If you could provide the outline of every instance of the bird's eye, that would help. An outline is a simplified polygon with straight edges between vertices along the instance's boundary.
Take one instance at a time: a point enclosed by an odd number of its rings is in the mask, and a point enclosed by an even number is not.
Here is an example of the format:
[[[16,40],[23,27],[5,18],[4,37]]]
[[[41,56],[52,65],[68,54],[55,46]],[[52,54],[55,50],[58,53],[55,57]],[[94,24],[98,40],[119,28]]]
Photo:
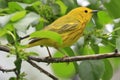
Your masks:
[[[88,11],[86,10],[83,12],[88,13]]]

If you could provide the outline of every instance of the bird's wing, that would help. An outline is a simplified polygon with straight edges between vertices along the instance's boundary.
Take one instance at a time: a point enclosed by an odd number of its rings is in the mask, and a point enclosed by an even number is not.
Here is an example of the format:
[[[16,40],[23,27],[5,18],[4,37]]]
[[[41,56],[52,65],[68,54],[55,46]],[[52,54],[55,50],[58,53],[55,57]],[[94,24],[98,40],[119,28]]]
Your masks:
[[[64,25],[58,29],[52,27],[57,27],[55,26],[54,26],[49,27],[48,25],[49,28],[44,29],[47,30],[48,30],[56,32],[60,34],[68,32],[77,28],[78,24],[79,23],[68,23]],[[33,43],[37,41],[39,41],[47,38],[34,38],[33,40],[32,38],[32,42],[31,40],[29,44]]]
[[[54,25],[47,29],[48,30],[56,32],[61,34],[62,33],[68,32],[73,30],[77,28],[79,24],[77,23],[66,23],[66,24],[59,26],[55,25],[57,26],[54,26]],[[58,28],[54,28],[56,27],[60,27]]]

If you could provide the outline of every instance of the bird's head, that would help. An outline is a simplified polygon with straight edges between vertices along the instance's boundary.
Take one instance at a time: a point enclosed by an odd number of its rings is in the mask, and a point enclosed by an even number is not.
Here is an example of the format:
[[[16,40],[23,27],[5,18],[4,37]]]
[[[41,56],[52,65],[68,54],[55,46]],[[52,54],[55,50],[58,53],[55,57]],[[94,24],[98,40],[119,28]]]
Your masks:
[[[97,13],[98,11],[99,10],[94,10],[84,7],[79,7],[77,8],[76,8],[69,12],[68,14],[70,14],[70,15],[75,17],[81,21],[82,20],[86,22],[88,22],[91,18],[93,14],[93,13]]]

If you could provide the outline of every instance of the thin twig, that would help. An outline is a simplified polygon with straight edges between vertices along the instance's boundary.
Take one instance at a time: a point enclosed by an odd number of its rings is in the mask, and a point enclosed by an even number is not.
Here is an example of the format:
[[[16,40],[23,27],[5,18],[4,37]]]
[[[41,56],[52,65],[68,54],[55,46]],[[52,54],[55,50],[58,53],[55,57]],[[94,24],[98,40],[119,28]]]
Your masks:
[[[31,64],[32,66],[36,68],[41,72],[45,73],[46,75],[50,77],[54,80],[58,80],[58,78],[56,78],[56,77],[45,70],[32,61],[31,60],[27,60],[27,62]]]
[[[30,35],[27,35],[23,37],[20,37],[17,41],[19,42],[24,39],[28,38]],[[15,42],[14,41],[10,44],[14,44]]]
[[[8,47],[0,45],[0,50],[6,52],[10,52],[10,49]]]
[[[46,46],[46,48],[48,52],[50,58],[52,58],[49,48]]]
[[[26,35],[26,36],[20,38],[18,41],[20,41],[26,38],[30,37],[30,35]]]
[[[110,58],[120,57],[120,53],[107,53],[105,54],[98,54],[92,55],[78,56],[69,57],[59,58],[49,58],[43,57],[45,58],[41,57],[42,58],[38,57],[34,57],[30,56],[29,57],[28,56],[29,60],[33,60],[37,62],[42,62],[49,63],[53,63],[66,62],[72,62],[76,61],[89,60],[97,60],[101,59]]]
[[[0,71],[5,72],[15,72],[16,70],[16,68],[10,69],[6,69],[0,68]]]

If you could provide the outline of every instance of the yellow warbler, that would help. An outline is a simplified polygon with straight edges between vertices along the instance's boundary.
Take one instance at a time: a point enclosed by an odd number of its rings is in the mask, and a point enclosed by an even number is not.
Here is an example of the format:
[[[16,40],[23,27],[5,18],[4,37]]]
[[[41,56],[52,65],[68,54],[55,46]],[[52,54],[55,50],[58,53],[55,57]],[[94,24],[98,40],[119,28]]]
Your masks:
[[[93,13],[98,11],[96,10],[92,10],[88,8],[84,7],[80,7],[76,8],[72,10],[67,14],[61,17],[56,20],[51,24],[44,28],[43,30],[53,31],[59,34],[60,34],[61,37],[63,41],[63,44],[60,45],[58,44],[54,41],[50,39],[46,38],[36,38],[31,41],[28,45],[28,47],[31,47],[39,45],[48,46],[54,47],[58,49],[61,48],[67,47],[70,46],[78,40],[81,36],[87,23],[88,23],[91,18]]]

